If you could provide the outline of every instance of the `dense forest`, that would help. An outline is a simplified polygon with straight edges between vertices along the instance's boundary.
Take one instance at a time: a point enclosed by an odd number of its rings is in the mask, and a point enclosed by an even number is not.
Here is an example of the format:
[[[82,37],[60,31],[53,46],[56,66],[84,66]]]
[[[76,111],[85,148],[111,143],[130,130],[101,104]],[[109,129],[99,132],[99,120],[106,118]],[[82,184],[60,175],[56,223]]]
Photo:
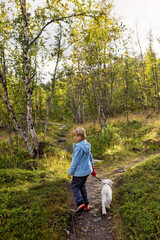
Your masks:
[[[37,137],[36,128],[41,121],[45,121],[43,137],[44,143],[47,130],[48,122],[50,118],[60,121],[63,121],[68,118],[72,119],[77,123],[82,123],[85,121],[99,122],[102,128],[107,124],[107,120],[109,116],[115,116],[118,114],[125,114],[127,119],[129,119],[129,113],[152,109],[158,112],[160,108],[159,85],[159,76],[160,70],[159,59],[154,51],[152,31],[149,29],[148,38],[148,46],[145,52],[143,52],[137,29],[137,38],[135,44],[125,25],[119,20],[121,19],[113,14],[114,4],[110,1],[64,1],[46,1],[39,5],[34,1],[15,1],[1,1],[0,5],[1,9],[0,17],[1,23],[0,37],[1,41],[0,46],[0,98],[1,113],[0,117],[1,125],[5,126],[10,133],[14,128],[22,136],[31,156],[39,155],[39,142]],[[53,69],[50,73],[50,79],[46,82],[43,70],[48,61],[53,63]],[[139,49],[137,52],[137,44]]]
[[[145,50],[140,38],[137,24],[134,34],[129,31],[121,19],[114,11],[114,0],[0,0],[0,7],[0,235],[2,240],[69,240],[90,239],[113,240],[160,240],[159,222],[160,207],[159,203],[160,135],[160,88],[160,59],[154,49],[154,37],[152,33],[152,29],[148,29],[147,46]],[[87,139],[91,144],[93,156],[98,177],[113,179],[113,200],[109,211],[106,216],[102,216],[100,198],[101,185],[97,186],[97,179],[90,176],[88,181],[89,187],[88,192],[92,207],[89,212],[77,218],[73,214],[73,197],[70,190],[70,180],[67,173],[72,157],[73,131],[78,126],[82,126],[86,129]]]

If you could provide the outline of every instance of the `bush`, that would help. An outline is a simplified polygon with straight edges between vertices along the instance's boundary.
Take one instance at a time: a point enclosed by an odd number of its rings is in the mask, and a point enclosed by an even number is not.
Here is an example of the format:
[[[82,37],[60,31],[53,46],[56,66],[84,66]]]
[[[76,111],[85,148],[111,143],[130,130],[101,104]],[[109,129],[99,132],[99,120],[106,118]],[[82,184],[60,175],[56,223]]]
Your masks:
[[[116,145],[120,140],[120,137],[118,133],[117,132],[117,128],[116,128],[111,125],[108,125],[102,129],[102,134],[104,142],[104,144],[106,144],[109,149],[112,145]]]
[[[116,144],[120,141],[120,137],[118,133],[117,132],[117,128],[116,128],[111,125],[108,125],[102,129],[95,127],[93,127],[87,130],[87,140],[91,143],[92,147],[92,152],[95,157],[97,156],[98,157],[102,156],[105,152],[106,148],[109,148],[115,144]]]
[[[139,138],[139,139],[141,138],[146,134],[150,132],[154,127],[155,126],[146,126],[143,122],[139,122],[139,121],[134,120],[132,121],[127,122],[123,121],[119,121],[112,126],[115,126],[118,130],[118,132],[122,139],[123,138],[127,139],[134,138],[132,139]]]

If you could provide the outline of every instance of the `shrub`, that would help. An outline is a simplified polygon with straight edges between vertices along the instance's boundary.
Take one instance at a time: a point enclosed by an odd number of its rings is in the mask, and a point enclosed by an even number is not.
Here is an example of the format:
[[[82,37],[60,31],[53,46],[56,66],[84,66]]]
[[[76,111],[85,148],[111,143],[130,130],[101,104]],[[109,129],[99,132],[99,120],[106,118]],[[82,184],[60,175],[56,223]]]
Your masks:
[[[120,137],[118,133],[117,132],[117,128],[116,128],[111,125],[108,125],[105,127],[101,130],[101,129],[97,127],[93,127],[87,130],[87,138],[90,143],[91,143],[92,147],[92,152],[95,157],[98,156],[98,157],[102,156],[105,152],[106,148],[110,148],[112,145],[116,144],[120,141]]]
[[[115,145],[120,141],[120,137],[118,133],[117,132],[117,128],[116,128],[111,125],[108,125],[102,129],[102,135],[104,140],[104,144],[106,144],[109,149],[111,145]]]

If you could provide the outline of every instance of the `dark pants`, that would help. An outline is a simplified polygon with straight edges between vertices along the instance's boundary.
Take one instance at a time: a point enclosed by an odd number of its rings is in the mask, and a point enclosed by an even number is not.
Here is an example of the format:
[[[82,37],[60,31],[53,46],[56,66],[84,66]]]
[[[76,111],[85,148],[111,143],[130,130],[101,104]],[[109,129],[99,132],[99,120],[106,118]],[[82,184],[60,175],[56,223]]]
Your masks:
[[[87,176],[81,177],[75,177],[73,176],[71,185],[71,189],[73,193],[77,207],[84,203],[87,206],[89,204],[87,196],[86,186],[85,185],[88,175]]]

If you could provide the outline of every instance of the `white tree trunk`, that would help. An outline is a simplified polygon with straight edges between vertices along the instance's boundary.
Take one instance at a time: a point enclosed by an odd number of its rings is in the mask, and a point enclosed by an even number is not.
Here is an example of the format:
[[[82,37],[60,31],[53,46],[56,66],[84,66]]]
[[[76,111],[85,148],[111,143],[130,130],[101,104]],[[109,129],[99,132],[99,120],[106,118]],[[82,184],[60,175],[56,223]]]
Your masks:
[[[24,58],[25,76],[25,88],[27,99],[27,122],[28,130],[30,130],[31,135],[36,154],[39,154],[39,144],[32,118],[32,107],[31,100],[32,92],[33,90],[31,89],[30,82],[31,81],[29,67],[29,57],[28,53],[29,49],[28,32],[27,23],[27,17],[26,4],[26,0],[20,0],[22,13],[23,20],[24,38],[24,46],[23,44]]]
[[[13,110],[12,106],[10,104],[9,98],[8,94],[6,81],[5,74],[4,74],[4,78],[0,73],[0,77],[2,84],[4,92],[5,99],[1,96],[0,96],[3,101],[6,105],[10,113],[17,130],[21,135],[23,138],[27,146],[28,150],[30,154],[30,155],[34,157],[35,153],[30,143],[28,138],[27,137],[24,133],[20,126],[16,117]],[[4,73],[5,73],[5,71],[4,69]],[[5,68],[5,66],[3,67]]]

